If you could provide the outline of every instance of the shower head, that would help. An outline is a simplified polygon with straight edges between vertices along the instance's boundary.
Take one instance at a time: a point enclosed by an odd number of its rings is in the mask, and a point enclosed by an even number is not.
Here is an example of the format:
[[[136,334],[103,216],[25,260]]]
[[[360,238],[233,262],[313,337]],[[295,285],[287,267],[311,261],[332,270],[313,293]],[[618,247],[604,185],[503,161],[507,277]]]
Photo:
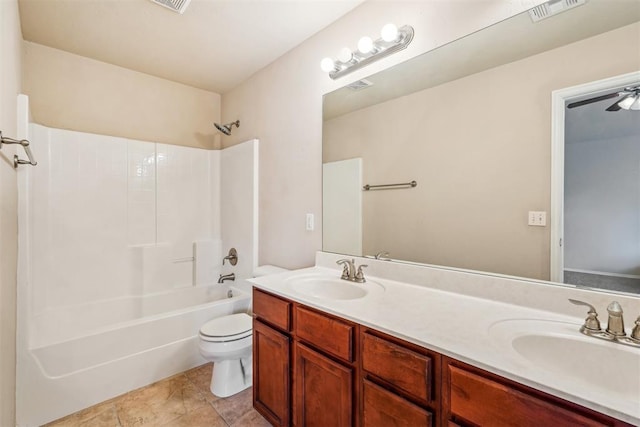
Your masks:
[[[234,122],[232,122],[227,124],[221,125],[217,123],[214,123],[215,127],[221,132],[226,135],[231,135],[231,130],[234,124],[238,129],[240,123],[239,119]]]

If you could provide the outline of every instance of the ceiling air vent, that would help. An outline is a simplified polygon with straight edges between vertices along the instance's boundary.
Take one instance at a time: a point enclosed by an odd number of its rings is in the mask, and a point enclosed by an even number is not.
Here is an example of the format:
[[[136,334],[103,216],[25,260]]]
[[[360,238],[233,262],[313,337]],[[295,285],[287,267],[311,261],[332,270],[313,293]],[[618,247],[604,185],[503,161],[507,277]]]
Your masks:
[[[533,22],[536,22],[578,6],[585,4],[587,0],[550,0],[533,8],[528,11]]]
[[[150,0],[153,2],[161,6],[165,7],[181,14],[183,14],[189,4],[191,0]]]
[[[363,79],[354,82],[346,86],[349,89],[354,91],[358,91],[369,87],[373,85],[373,83],[367,80]]]

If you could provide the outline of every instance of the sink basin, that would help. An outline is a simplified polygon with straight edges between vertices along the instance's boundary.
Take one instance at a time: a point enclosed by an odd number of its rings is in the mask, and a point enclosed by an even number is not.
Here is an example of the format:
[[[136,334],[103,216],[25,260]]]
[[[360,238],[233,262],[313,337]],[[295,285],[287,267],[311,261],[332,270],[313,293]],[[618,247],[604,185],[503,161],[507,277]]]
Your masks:
[[[334,277],[321,275],[306,275],[292,277],[288,279],[287,284],[291,290],[298,293],[316,298],[330,300],[351,300],[363,298],[371,293],[377,293],[385,289],[382,285],[374,281],[368,281],[364,283],[354,283]]]
[[[488,331],[495,344],[502,350],[533,370],[542,371],[552,376],[564,378],[563,382],[591,390],[598,390],[625,400],[629,399],[630,404],[637,404],[640,394],[640,349],[601,340],[583,335],[579,332],[580,324],[530,319],[514,319],[494,323]]]

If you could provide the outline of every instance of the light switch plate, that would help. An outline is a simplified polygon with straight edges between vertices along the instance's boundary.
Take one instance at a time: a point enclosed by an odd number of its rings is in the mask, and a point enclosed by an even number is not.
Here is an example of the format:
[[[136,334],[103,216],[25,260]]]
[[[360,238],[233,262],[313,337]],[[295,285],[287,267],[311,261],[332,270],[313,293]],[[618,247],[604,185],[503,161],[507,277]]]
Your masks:
[[[310,213],[307,213],[306,216],[306,230],[309,231],[313,231],[314,229],[314,214]]]
[[[533,226],[546,226],[546,211],[529,211],[528,216],[528,225]]]

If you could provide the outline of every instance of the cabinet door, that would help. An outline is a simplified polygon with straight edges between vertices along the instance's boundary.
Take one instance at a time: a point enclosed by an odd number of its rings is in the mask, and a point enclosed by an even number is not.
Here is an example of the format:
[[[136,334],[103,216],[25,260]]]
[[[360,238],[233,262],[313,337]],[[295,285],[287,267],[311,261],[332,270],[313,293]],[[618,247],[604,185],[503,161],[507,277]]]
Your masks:
[[[290,373],[290,339],[286,336],[257,320],[253,321],[253,405],[273,426],[289,426],[290,393],[289,385]]]
[[[300,427],[351,427],[353,423],[353,368],[347,367],[324,356],[296,341],[294,347],[294,376],[293,417],[294,425]]]
[[[367,380],[363,380],[363,427],[377,427],[381,426],[390,427],[428,427],[432,426],[432,414],[424,409]]]

